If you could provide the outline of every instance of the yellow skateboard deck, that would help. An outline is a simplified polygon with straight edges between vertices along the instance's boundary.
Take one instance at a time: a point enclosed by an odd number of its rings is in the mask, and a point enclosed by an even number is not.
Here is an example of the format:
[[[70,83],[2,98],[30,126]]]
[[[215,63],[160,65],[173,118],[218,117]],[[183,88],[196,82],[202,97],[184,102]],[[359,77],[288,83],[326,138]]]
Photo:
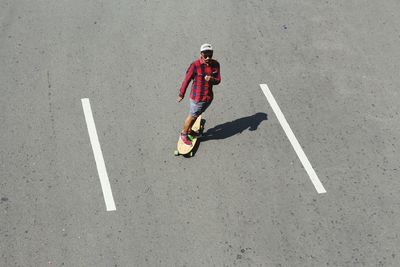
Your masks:
[[[193,140],[191,145],[187,145],[183,142],[181,138],[179,137],[177,144],[177,149],[175,152],[175,154],[176,156],[181,155],[186,155],[193,156],[193,149],[195,146],[198,139],[197,137],[193,136],[189,136],[189,139]],[[192,127],[192,129],[193,131],[201,133],[201,121],[202,119],[201,114],[196,120]]]

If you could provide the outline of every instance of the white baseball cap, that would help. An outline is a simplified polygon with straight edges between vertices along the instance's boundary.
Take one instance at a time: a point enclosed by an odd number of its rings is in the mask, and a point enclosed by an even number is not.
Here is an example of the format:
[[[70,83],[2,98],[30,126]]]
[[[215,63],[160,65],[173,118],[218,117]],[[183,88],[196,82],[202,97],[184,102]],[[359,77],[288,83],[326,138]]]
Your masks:
[[[213,51],[213,48],[211,44],[203,44],[200,49],[200,52],[207,51]]]

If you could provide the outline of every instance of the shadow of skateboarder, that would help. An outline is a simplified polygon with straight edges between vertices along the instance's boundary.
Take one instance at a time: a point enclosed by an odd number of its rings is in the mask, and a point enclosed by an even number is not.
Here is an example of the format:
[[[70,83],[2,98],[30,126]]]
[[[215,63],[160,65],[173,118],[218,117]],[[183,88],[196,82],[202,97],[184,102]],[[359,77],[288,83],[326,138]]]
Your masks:
[[[268,119],[268,115],[265,113],[260,113],[260,112],[253,115],[234,120],[235,121],[228,122],[221,124],[209,129],[203,134],[201,138],[201,142],[212,140],[216,140],[228,138],[234,135],[241,133],[246,130],[255,131],[261,122]]]

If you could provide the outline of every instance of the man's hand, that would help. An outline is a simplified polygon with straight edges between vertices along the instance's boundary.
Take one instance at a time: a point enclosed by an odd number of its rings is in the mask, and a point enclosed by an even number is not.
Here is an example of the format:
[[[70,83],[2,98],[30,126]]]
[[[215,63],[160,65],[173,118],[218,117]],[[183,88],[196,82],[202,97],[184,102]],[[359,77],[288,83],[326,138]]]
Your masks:
[[[178,96],[177,101],[177,102],[181,102],[183,98],[183,97]]]

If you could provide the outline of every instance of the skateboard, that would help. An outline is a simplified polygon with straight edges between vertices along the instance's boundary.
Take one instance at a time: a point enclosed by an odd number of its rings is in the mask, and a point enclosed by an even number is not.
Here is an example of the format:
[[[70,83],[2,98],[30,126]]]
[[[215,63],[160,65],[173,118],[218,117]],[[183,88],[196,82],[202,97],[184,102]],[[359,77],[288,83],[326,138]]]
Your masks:
[[[174,155],[176,156],[181,155],[185,155],[191,157],[194,155],[194,151],[195,146],[198,141],[199,136],[194,136],[188,135],[188,137],[191,141],[193,145],[187,145],[182,141],[180,137],[179,138],[177,144],[177,150],[175,150]],[[202,125],[202,119],[201,114],[196,120],[192,127],[192,131],[199,132],[200,136],[203,131],[204,127],[204,125]]]

